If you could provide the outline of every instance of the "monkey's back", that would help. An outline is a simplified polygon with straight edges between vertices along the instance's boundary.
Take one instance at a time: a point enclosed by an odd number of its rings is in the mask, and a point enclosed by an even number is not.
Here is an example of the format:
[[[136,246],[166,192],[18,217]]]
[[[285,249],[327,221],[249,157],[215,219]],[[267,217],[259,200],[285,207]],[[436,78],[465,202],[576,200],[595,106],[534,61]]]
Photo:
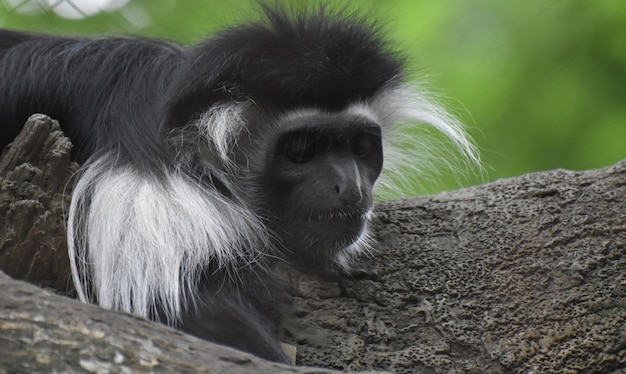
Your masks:
[[[185,49],[178,45],[158,40],[142,38],[108,38],[94,39],[61,37],[0,30],[0,117],[0,149],[7,145],[17,135],[26,119],[33,113],[44,113],[59,121],[66,134],[75,145],[74,155],[80,163],[95,152],[115,147],[124,156],[141,159],[147,153],[137,148],[135,139],[141,138],[148,147],[159,145],[163,97],[174,71],[184,58]],[[153,143],[146,140],[155,136]]]

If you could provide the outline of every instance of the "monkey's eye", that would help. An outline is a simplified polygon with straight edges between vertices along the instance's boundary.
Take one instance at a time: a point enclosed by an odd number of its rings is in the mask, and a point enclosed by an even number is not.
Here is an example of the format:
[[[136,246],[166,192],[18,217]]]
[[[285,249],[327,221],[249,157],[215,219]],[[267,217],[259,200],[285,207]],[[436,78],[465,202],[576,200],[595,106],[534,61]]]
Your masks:
[[[357,157],[364,157],[368,155],[371,151],[374,145],[374,140],[372,136],[364,134],[360,134],[352,138],[350,143],[352,150]]]
[[[286,142],[284,150],[285,152],[285,157],[290,161],[294,163],[305,163],[311,161],[315,157],[316,153],[316,144],[314,140],[310,138],[305,135],[297,135],[292,137]]]

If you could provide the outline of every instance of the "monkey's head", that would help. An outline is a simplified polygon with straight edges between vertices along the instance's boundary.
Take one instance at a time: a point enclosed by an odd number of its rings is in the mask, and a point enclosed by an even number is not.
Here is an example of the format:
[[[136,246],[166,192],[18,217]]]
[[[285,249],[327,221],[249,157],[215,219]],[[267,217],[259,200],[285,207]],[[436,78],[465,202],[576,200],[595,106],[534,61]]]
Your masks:
[[[263,163],[250,163],[257,167],[258,187],[257,202],[249,202],[260,208],[258,213],[269,219],[271,227],[291,263],[309,270],[328,269],[333,263],[348,268],[348,259],[368,243],[367,226],[372,215],[373,189],[383,165],[382,129],[378,121],[365,111],[351,107],[339,112],[324,112],[311,109],[291,112],[275,119],[270,136],[257,136],[265,141]]]
[[[403,62],[387,45],[372,23],[358,18],[321,11],[315,14],[293,15],[267,9],[268,21],[228,30],[195,50],[187,68],[179,71],[202,71],[204,75],[183,75],[175,77],[168,96],[173,98],[166,117],[170,127],[190,126],[206,140],[205,152],[200,152],[200,162],[205,164],[203,174],[209,174],[216,187],[232,198],[241,201],[263,220],[281,256],[296,266],[311,270],[336,265],[347,269],[351,259],[370,244],[367,226],[372,216],[373,190],[383,166],[383,146],[394,126],[407,121],[429,122],[460,142],[466,142],[463,131],[446,121],[436,107],[403,83]]]

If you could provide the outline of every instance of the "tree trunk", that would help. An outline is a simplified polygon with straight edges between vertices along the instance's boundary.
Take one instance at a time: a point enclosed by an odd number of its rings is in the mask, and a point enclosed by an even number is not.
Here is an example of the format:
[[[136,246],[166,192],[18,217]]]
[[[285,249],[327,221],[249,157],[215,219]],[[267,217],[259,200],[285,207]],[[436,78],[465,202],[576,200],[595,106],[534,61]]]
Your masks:
[[[626,160],[612,167],[596,171],[574,172],[559,170],[537,173],[437,195],[378,204],[375,227],[380,246],[360,263],[353,275],[336,280],[317,280],[290,270],[287,274],[294,289],[294,314],[285,329],[285,340],[298,347],[297,364],[346,370],[382,370],[403,373],[577,373],[626,373]],[[86,305],[2,275],[0,279],[0,372],[39,372],[62,371],[110,372],[133,371],[263,373],[323,373],[327,370],[271,364],[235,350],[217,346],[142,319]],[[0,233],[0,269],[15,277],[71,296],[62,208],[71,192],[65,188],[67,179],[78,169],[70,160],[70,146],[55,122],[42,115],[31,117],[22,133],[0,159],[0,213],[4,218]]]

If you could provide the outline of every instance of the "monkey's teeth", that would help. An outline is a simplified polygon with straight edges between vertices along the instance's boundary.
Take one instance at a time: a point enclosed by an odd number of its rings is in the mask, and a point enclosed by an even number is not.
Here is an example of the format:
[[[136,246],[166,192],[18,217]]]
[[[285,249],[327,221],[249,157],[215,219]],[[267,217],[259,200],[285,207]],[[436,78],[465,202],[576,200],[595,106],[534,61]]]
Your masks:
[[[321,212],[313,212],[308,215],[307,218],[308,221],[313,221],[336,220],[341,220],[356,219],[364,217],[365,213],[363,211],[356,209],[343,209],[340,208],[336,209],[331,209]]]

